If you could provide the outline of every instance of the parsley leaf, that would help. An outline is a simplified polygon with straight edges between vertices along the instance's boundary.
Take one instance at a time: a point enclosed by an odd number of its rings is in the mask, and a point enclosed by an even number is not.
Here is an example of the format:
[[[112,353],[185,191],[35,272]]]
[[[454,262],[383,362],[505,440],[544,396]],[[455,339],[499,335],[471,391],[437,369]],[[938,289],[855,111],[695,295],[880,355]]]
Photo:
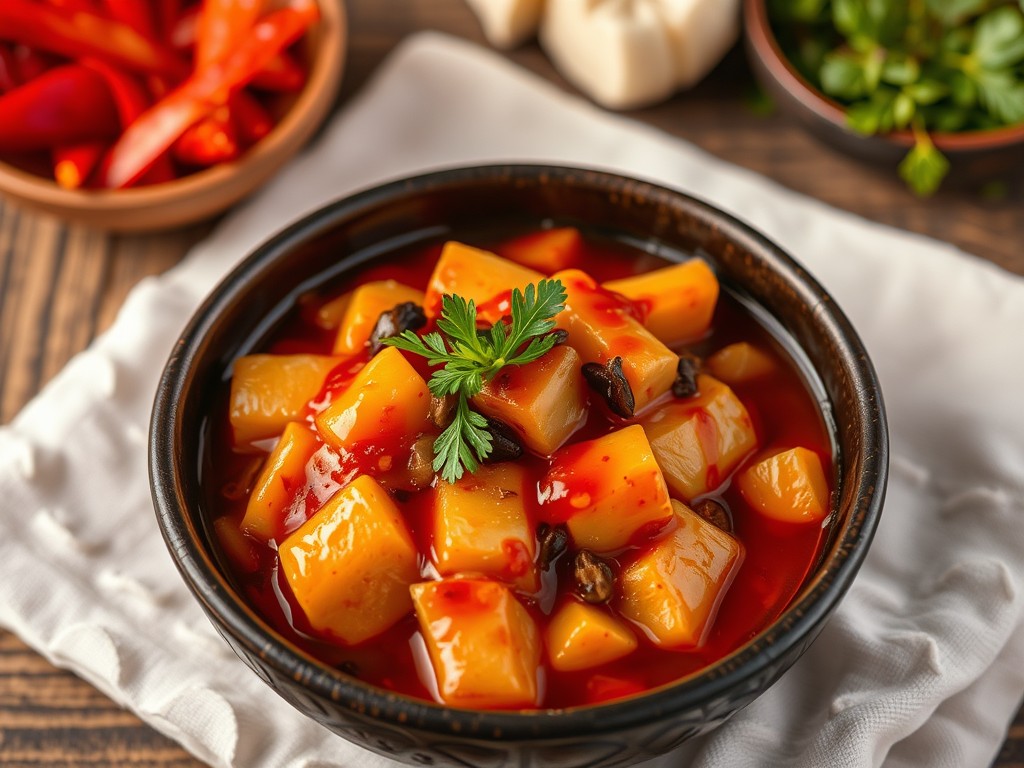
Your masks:
[[[924,197],[932,195],[938,188],[949,169],[948,160],[936,148],[924,130],[915,130],[916,141],[915,145],[899,165],[898,170],[901,177],[917,195]]]
[[[435,439],[433,468],[448,482],[455,482],[467,471],[473,473],[492,451],[492,440],[485,417],[469,409],[469,402],[504,366],[531,363],[553,348],[556,338],[551,333],[555,327],[554,316],[564,309],[566,297],[564,286],[557,280],[542,280],[522,291],[515,289],[511,297],[511,323],[497,322],[486,332],[478,330],[476,304],[457,295],[445,295],[442,300],[442,311],[436,325],[438,330],[421,337],[411,330],[382,342],[424,357],[434,370],[427,385],[436,397],[458,396],[453,422]]]

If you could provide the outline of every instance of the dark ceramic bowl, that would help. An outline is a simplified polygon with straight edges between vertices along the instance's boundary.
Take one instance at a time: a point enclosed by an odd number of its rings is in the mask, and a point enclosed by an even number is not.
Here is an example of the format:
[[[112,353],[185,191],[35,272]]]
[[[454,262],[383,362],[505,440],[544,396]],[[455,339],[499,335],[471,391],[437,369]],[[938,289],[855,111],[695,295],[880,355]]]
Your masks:
[[[558,167],[496,166],[454,169],[386,184],[333,203],[286,229],[252,254],[216,288],[183,332],[160,382],[152,421],[150,451],[152,491],[162,532],[177,566],[213,623],[239,656],[272,688],[303,712],[354,743],[411,763],[432,765],[515,766],[621,766],[668,751],[690,737],[709,731],[764,691],[807,649],[850,585],[866,553],[881,510],[887,473],[887,430],[878,383],[866,353],[849,322],[822,287],[780,249],[736,219],[679,192],[607,173]],[[837,444],[835,529],[818,566],[785,614],[745,646],[696,675],[640,695],[597,706],[527,712],[468,711],[441,706],[372,687],[320,663],[281,637],[242,600],[218,562],[200,487],[199,456],[209,416],[233,359],[256,348],[302,293],[399,247],[430,243],[472,231],[535,228],[546,219],[644,246],[670,258],[699,252],[712,262],[725,288],[749,303],[790,349],[798,349]]]
[[[758,81],[784,111],[792,115],[810,132],[826,144],[860,159],[895,169],[914,144],[914,134],[906,130],[871,136],[861,135],[847,127],[845,110],[839,103],[823,94],[804,78],[784,54],[769,21],[766,0],[743,0],[744,32],[747,54]],[[950,181],[971,184],[1006,177],[1024,167],[1024,124],[991,130],[929,134],[934,144],[950,161]]]

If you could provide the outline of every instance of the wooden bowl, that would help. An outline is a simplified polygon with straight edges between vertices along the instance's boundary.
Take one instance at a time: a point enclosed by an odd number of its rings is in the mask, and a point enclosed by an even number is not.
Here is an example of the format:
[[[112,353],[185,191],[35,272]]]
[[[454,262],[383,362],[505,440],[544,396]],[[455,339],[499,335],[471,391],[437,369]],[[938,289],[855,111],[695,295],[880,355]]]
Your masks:
[[[744,0],[743,7],[745,41],[749,60],[760,83],[782,109],[793,116],[816,137],[837,149],[863,160],[895,168],[915,143],[912,132],[905,130],[869,136],[857,133],[847,126],[845,107],[818,90],[802,76],[784,54],[769,21],[766,0]],[[950,161],[950,180],[971,184],[1007,176],[1024,166],[1024,124],[989,130],[929,134],[934,144]]]
[[[159,523],[172,558],[206,613],[235,652],[265,682],[305,714],[353,742],[408,763],[438,766],[600,767],[621,766],[654,757],[719,724],[771,686],[815,638],[849,586],[865,556],[880,515],[889,462],[886,421],[878,383],[864,347],[836,303],[810,275],[779,248],[731,216],[675,190],[608,173],[563,167],[514,165],[458,168],[400,180],[364,191],[316,211],[263,244],[217,286],[183,332],[158,386],[150,434],[150,480]],[[462,231],[530,231],[549,219],[629,243],[651,243],[660,255],[676,259],[698,252],[713,264],[724,289],[746,298],[782,344],[806,356],[808,378],[820,382],[819,400],[834,435],[839,472],[834,503],[835,527],[814,572],[782,615],[743,646],[705,669],[668,685],[604,704],[532,711],[485,711],[448,707],[378,688],[316,660],[273,629],[242,596],[220,563],[201,484],[199,453],[233,359],[260,348],[272,324],[283,322],[299,294],[329,282],[336,286],[349,272],[399,248],[434,244]]]
[[[321,20],[307,34],[305,42],[310,68],[306,85],[287,108],[274,129],[236,161],[217,165],[166,183],[123,190],[70,190],[62,188],[54,181],[0,162],[0,192],[8,201],[47,212],[71,222],[119,232],[139,232],[166,229],[200,221],[215,216],[258,188],[309,140],[333,107],[342,78],[346,46],[346,19],[342,0],[321,0]]]

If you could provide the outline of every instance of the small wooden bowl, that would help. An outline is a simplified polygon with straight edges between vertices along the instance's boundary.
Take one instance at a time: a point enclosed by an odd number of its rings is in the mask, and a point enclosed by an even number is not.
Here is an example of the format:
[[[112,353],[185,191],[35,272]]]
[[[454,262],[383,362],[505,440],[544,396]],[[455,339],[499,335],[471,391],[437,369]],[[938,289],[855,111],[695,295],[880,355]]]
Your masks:
[[[784,54],[769,21],[766,0],[744,0],[743,7],[745,43],[752,68],[760,83],[782,109],[791,114],[814,135],[824,142],[859,159],[895,168],[915,143],[913,134],[907,130],[869,136],[857,133],[848,127],[843,106],[820,92],[802,76]],[[950,160],[950,179],[970,184],[1007,176],[1024,165],[1024,124],[991,130],[929,134],[934,144]]]
[[[342,0],[321,0],[321,21],[307,33],[306,42],[310,67],[307,83],[270,133],[235,162],[220,164],[166,183],[123,190],[66,190],[51,180],[0,162],[0,192],[8,201],[47,212],[69,221],[118,232],[139,232],[166,229],[200,221],[220,213],[259,187],[308,141],[333,107],[342,78],[346,45],[346,19]]]

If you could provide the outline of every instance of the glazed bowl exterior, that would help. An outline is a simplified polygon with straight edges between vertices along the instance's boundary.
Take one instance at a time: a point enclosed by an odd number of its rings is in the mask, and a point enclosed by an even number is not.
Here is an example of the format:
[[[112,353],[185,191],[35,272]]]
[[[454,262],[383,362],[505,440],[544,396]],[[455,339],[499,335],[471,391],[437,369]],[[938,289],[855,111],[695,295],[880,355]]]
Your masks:
[[[342,0],[320,0],[321,18],[302,43],[309,68],[307,82],[301,92],[274,107],[282,115],[271,132],[235,161],[216,165],[165,183],[119,190],[65,189],[54,181],[0,161],[0,194],[14,204],[56,216],[70,223],[116,232],[151,232],[192,224],[214,217],[260,187],[310,139],[333,108],[342,79],[347,44],[346,17]]]
[[[255,251],[215,289],[185,329],[162,376],[155,402],[150,441],[151,484],[160,526],[174,561],[208,616],[237,654],[264,681],[301,711],[352,742],[411,764],[493,766],[622,766],[663,753],[689,738],[712,729],[767,689],[809,646],[846,591],[863,560],[880,515],[887,474],[887,430],[881,395],[869,358],[846,318],[821,286],[784,252],[741,222],[700,201],[667,188],[604,172],[547,166],[490,166],[452,169],[389,183],[335,202],[292,225]],[[302,294],[403,246],[434,243],[472,231],[536,228],[546,221],[574,226],[670,255],[699,253],[712,263],[725,289],[747,298],[796,347],[813,377],[836,443],[835,528],[816,569],[785,614],[747,644],[700,673],[654,690],[602,705],[527,712],[469,711],[411,698],[367,685],[313,659],[275,632],[239,595],[218,560],[200,487],[199,456],[211,413],[234,359],[255,349]]]
[[[914,134],[908,130],[868,136],[853,131],[847,124],[843,106],[822,93],[803,77],[785,55],[771,27],[766,0],[743,0],[744,35],[747,54],[756,78],[781,109],[795,118],[804,128],[821,141],[856,158],[895,169],[915,143]],[[1024,124],[988,130],[929,134],[934,144],[950,161],[950,182],[972,184],[1009,176],[1024,167]]]

